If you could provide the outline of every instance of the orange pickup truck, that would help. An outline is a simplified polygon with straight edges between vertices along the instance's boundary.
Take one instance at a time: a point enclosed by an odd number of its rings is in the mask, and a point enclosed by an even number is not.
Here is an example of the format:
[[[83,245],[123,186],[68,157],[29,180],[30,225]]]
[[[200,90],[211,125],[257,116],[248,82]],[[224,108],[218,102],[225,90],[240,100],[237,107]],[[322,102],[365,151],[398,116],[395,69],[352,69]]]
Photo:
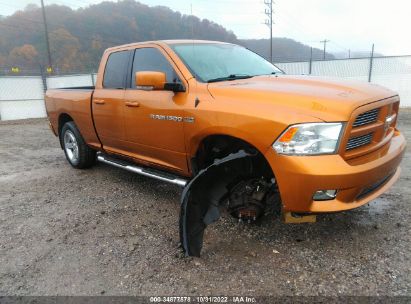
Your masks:
[[[209,41],[175,40],[138,43],[114,47],[106,50],[102,58],[95,87],[79,87],[47,90],[46,95],[46,106],[51,128],[59,139],[68,161],[74,168],[90,168],[97,160],[130,171],[184,187],[181,200],[180,231],[181,244],[186,255],[200,255],[205,227],[218,219],[222,208],[242,221],[251,222],[266,214],[280,209],[288,222],[311,221],[315,214],[353,209],[365,204],[389,189],[400,175],[399,165],[405,149],[405,138],[396,128],[399,106],[399,96],[394,92],[374,84],[304,76],[287,76],[279,69],[256,54],[238,45]]]

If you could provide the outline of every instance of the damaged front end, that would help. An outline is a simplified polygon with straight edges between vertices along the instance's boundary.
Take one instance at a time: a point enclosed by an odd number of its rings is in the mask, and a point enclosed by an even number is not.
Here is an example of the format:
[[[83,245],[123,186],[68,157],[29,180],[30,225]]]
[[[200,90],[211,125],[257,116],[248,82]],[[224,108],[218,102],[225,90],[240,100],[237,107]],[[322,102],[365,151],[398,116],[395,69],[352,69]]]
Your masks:
[[[221,159],[215,160],[213,164],[202,170],[190,181],[183,191],[181,204],[180,219],[180,239],[182,247],[186,256],[199,256],[202,248],[204,232],[206,227],[220,218],[220,208],[226,201],[228,212],[232,215],[240,219],[248,222],[254,221],[265,211],[267,198],[276,192],[275,181],[269,168],[265,164],[265,160],[257,153],[253,154],[242,150],[229,155]]]

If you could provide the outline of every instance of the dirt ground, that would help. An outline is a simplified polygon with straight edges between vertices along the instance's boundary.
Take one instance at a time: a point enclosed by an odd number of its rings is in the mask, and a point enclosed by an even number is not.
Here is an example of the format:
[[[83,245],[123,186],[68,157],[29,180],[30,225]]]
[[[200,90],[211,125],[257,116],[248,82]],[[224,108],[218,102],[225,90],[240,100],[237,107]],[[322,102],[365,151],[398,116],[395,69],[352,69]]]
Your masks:
[[[315,224],[288,225],[266,217],[260,225],[243,225],[228,217],[207,228],[202,258],[181,258],[178,246],[178,218],[181,188],[100,164],[89,170],[75,170],[68,165],[57,139],[51,133],[44,119],[0,123],[0,295],[11,295],[251,295],[411,295],[410,231],[411,225],[411,155],[409,146],[402,164],[402,177],[390,191],[368,205],[353,211],[320,216]],[[411,110],[402,110],[399,128],[411,139]]]

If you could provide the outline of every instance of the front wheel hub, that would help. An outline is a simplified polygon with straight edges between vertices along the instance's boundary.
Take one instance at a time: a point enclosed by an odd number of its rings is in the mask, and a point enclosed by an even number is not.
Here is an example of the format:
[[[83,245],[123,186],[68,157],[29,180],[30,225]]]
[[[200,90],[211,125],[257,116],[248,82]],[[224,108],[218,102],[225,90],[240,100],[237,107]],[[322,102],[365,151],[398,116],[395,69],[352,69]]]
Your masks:
[[[266,182],[263,178],[256,178],[239,182],[235,186],[231,188],[228,200],[228,210],[231,215],[239,219],[239,221],[244,221],[250,223],[256,221],[263,213],[265,209],[265,201],[266,195],[270,188],[270,184]]]

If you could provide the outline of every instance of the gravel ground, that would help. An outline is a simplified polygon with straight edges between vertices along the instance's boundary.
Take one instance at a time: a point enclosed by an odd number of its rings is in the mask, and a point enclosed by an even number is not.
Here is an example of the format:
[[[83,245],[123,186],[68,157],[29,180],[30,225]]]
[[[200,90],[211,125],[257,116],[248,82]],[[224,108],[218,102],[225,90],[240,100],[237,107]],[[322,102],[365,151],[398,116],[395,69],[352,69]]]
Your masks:
[[[227,295],[411,295],[410,233],[411,193],[410,146],[402,164],[403,169],[401,178],[391,190],[368,205],[353,211],[319,216],[316,224],[286,225],[276,219],[266,218],[258,225],[242,225],[227,216],[207,229],[202,258],[180,258],[178,246],[178,221],[180,188],[126,172],[100,163],[90,170],[75,170],[68,165],[56,139],[49,130],[44,119],[0,123],[0,295],[7,295]],[[400,128],[411,139],[411,111],[403,110],[400,117]]]

